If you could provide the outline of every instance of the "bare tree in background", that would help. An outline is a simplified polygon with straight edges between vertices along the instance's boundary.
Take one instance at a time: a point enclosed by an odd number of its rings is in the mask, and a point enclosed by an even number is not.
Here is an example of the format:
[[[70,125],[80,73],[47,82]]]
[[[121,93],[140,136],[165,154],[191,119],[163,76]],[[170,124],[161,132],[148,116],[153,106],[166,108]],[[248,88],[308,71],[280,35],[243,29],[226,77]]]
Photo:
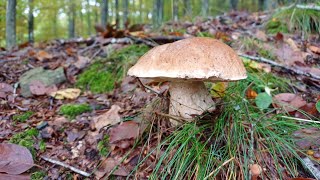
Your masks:
[[[75,18],[76,14],[75,7],[76,9],[75,5],[74,0],[69,0],[69,6],[68,21],[69,25],[68,26],[69,38],[74,38],[75,36]]]
[[[238,0],[230,0],[230,6],[232,10],[237,10],[238,2]]]
[[[33,4],[33,0],[29,0],[28,3],[29,8],[28,17],[28,40],[30,43],[34,42],[34,23],[33,8],[34,7]]]
[[[153,20],[153,24],[155,27],[159,27],[161,25],[163,18],[164,8],[163,10],[164,1],[162,0],[154,0],[153,15],[152,13]]]
[[[9,50],[10,49],[16,45],[16,4],[17,4],[16,0],[9,0],[7,1],[6,14],[6,46]]]
[[[176,0],[172,0],[172,6],[173,10],[172,8],[173,17],[173,21],[178,21],[178,9],[179,11],[178,6],[178,1]]]
[[[108,22],[108,0],[102,0],[101,9],[101,23],[103,27],[107,27],[106,26]]]
[[[125,27],[126,22],[127,24],[128,18],[128,12],[129,0],[124,0],[123,5],[123,13],[124,11],[123,18],[123,24]]]
[[[119,15],[119,0],[115,0],[115,16],[116,28],[119,29],[120,22]]]
[[[201,13],[203,17],[207,17],[209,12],[209,0],[202,0],[201,9]]]
[[[139,0],[139,15],[140,23],[142,23],[143,19],[143,13],[142,10],[143,12],[142,5],[142,0]]]
[[[191,0],[184,0],[184,4],[183,13],[184,16],[192,16],[192,5]]]
[[[87,2],[86,7],[86,14],[87,18],[88,32],[87,31],[88,35],[91,35],[91,27],[92,29],[91,20],[91,14],[90,10],[91,8],[90,7],[89,0],[85,1]]]

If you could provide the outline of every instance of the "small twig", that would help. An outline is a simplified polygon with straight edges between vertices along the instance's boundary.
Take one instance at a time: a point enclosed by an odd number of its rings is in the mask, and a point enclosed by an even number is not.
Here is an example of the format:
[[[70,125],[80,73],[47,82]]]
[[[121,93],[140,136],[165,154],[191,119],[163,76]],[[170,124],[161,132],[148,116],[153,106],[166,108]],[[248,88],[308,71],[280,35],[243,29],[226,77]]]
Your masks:
[[[90,59],[92,60],[93,59],[99,54],[102,50],[100,47],[92,56]]]
[[[148,92],[145,90],[147,89],[155,93],[159,96],[161,96],[163,95],[159,92],[146,85],[144,85],[138,77],[136,78],[141,87],[144,92]]]
[[[312,174],[316,179],[320,179],[320,172],[316,167],[316,165],[307,157],[306,157],[302,159],[303,163]]]
[[[319,6],[312,4],[306,5],[298,4],[295,6],[299,9],[300,9],[315,10],[320,11],[320,6]]]
[[[212,172],[207,176],[203,179],[206,180],[207,179],[218,171],[224,166],[228,163],[234,159],[234,157],[230,158],[230,159],[226,161]]]
[[[71,170],[86,177],[90,177],[92,175],[88,173],[83,171],[71,166],[59,161],[55,160],[42,156],[41,157],[41,158],[51,163],[62,166],[63,167]]]
[[[284,116],[279,116],[282,118],[294,120],[306,122],[308,122],[320,124],[320,121],[317,121],[305,119],[292,117]]]
[[[279,64],[274,61],[261,57],[250,56],[248,55],[242,54],[238,54],[239,56],[243,57],[260,62],[266,63],[271,65],[277,67],[287,70],[296,74],[305,76],[310,77],[315,79],[320,80],[320,76],[307,72],[304,72],[300,70],[294,68],[290,68],[283,65]]]

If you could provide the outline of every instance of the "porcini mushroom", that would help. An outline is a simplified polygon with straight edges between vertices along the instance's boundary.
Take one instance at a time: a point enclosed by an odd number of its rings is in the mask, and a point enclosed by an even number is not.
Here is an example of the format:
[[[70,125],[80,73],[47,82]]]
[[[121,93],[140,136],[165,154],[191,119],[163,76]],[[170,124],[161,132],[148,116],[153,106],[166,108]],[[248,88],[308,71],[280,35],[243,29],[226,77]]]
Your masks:
[[[129,69],[128,75],[143,78],[150,78],[163,81],[170,81],[169,91],[170,93],[170,102],[169,115],[178,116],[191,121],[193,115],[199,115],[208,109],[213,110],[215,109],[215,104],[204,84],[205,81],[213,82],[222,81],[234,81],[247,78],[247,77],[245,68],[241,60],[232,48],[225,44],[217,40],[210,38],[198,37],[194,37],[155,47],[142,56],[134,66]]]

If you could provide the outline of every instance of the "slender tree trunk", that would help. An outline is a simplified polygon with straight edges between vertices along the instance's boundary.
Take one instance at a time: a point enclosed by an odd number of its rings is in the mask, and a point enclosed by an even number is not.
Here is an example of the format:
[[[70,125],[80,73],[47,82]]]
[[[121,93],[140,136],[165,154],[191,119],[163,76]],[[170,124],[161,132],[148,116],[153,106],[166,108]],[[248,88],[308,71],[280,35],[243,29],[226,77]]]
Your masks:
[[[87,18],[88,32],[87,30],[88,35],[91,35],[91,27],[92,29],[91,20],[91,14],[90,10],[91,8],[90,7],[89,0],[87,0],[87,4],[86,11]]]
[[[28,0],[29,11],[28,16],[28,41],[31,43],[35,42],[34,41],[34,23],[33,8],[34,7],[33,4],[33,0]]]
[[[9,0],[7,1],[6,14],[6,46],[9,50],[10,49],[16,45],[16,4],[17,4],[16,0]]]
[[[124,11],[123,16],[123,26],[124,28],[127,22],[128,24],[127,20],[128,22],[128,10],[129,0],[124,0],[123,5],[123,13]]]
[[[173,17],[173,21],[178,21],[178,9],[179,11],[178,6],[178,1],[176,0],[172,0],[172,6],[173,10],[172,8]]]
[[[152,14],[154,27],[159,27],[161,25],[163,18],[163,9],[164,11],[163,7],[164,1],[162,0],[154,0],[153,15]]]
[[[202,4],[201,11],[203,17],[207,17],[208,16],[209,8],[209,0],[202,0]]]
[[[230,6],[232,10],[237,10],[238,2],[238,0],[230,0]]]
[[[268,5],[267,0],[259,0],[258,3],[258,7],[259,11],[263,11],[267,9],[268,7]]]
[[[103,27],[107,27],[106,26],[108,22],[108,0],[102,0],[101,11],[101,23]]]
[[[184,4],[183,13],[184,16],[192,16],[192,7],[191,0],[184,0]]]
[[[58,37],[58,19],[57,14],[58,16],[58,11],[57,11],[54,16],[53,21],[53,33],[56,38]]]
[[[75,36],[75,18],[76,14],[75,9],[75,4],[73,0],[68,1],[70,2],[69,5],[69,13],[68,17],[69,25],[69,38],[74,38]]]
[[[142,4],[143,4],[142,0],[139,0],[139,19],[141,24],[143,21],[143,13]]]
[[[119,12],[119,0],[115,0],[115,17],[116,27],[118,30],[120,25]]]

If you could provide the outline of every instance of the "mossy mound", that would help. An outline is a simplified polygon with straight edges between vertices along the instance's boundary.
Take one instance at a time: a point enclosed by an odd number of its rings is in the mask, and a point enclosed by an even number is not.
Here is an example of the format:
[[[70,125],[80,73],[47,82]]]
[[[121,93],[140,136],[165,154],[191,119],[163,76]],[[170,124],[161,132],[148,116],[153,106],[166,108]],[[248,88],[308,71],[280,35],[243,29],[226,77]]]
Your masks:
[[[35,141],[34,139],[38,136],[39,132],[37,129],[33,128],[31,129],[29,129],[23,132],[21,132],[12,136],[9,141],[11,143],[20,145],[25,147],[29,149],[33,157],[35,157],[36,153],[36,151],[34,147]]]
[[[149,50],[149,47],[142,45],[130,45],[119,50],[112,53],[108,58],[104,60],[100,60],[94,63],[86,69],[83,73],[79,75],[76,84],[77,87],[85,90],[89,90],[94,93],[102,93],[111,91],[114,87],[114,84],[119,81],[125,76],[127,71],[138,59],[141,56]]]
[[[85,112],[89,112],[93,109],[89,106],[91,105],[85,104],[65,104],[67,105],[62,105],[60,108],[60,112],[61,114],[66,116],[71,119],[75,118],[76,116],[81,114]]]
[[[15,121],[22,122],[26,122],[26,120],[27,120],[35,113],[31,111],[28,111],[21,114],[17,115],[15,115],[13,116],[13,120]]]

